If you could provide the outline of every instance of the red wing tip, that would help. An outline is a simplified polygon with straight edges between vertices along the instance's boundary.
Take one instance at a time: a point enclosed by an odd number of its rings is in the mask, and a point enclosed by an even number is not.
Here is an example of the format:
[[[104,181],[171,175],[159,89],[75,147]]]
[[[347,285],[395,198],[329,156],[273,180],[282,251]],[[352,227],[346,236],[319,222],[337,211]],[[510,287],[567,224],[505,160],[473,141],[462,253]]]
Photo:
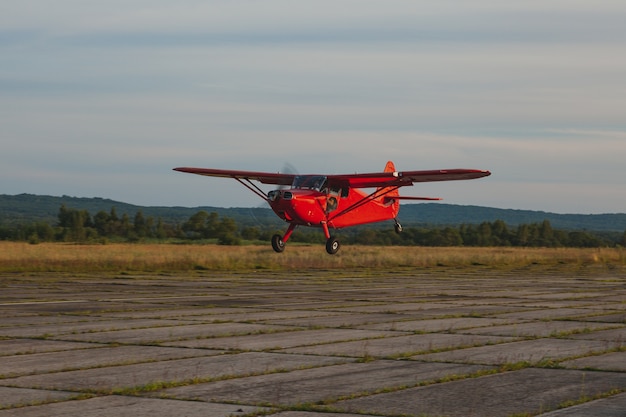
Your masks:
[[[468,170],[476,174],[480,174],[484,177],[492,175],[490,174],[492,173],[488,170],[475,169],[473,170]]]
[[[475,169],[469,169],[465,171],[468,171],[474,173],[481,173],[485,175],[486,176],[491,175],[491,173],[489,170]],[[445,170],[446,172],[449,171],[453,171],[451,170]]]

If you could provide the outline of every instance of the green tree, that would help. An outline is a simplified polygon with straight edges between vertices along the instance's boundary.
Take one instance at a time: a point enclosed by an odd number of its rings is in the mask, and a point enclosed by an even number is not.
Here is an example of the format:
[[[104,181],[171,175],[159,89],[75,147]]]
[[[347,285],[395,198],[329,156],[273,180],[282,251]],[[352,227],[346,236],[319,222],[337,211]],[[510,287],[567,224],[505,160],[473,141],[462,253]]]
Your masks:
[[[491,225],[489,222],[484,222],[479,225],[478,229],[477,238],[477,242],[478,246],[494,246],[494,242]]]
[[[598,247],[603,246],[603,242],[599,239],[597,237],[593,236],[586,232],[582,231],[574,231],[568,233],[567,246],[572,247]]]
[[[459,230],[455,228],[449,227],[445,227],[442,232],[442,237],[446,243],[446,246],[463,246],[463,241]]]
[[[362,229],[358,234],[355,239],[355,243],[366,245],[370,245],[374,244],[377,240],[378,236],[377,237],[378,233],[375,230],[371,229]]]
[[[478,233],[474,225],[463,224],[460,228],[460,234],[463,241],[463,245],[468,246],[477,246],[479,241],[478,237]]]
[[[207,222],[209,218],[209,214],[205,211],[199,211],[191,216],[182,226],[182,230],[192,239],[199,239],[208,237],[207,234]]]
[[[531,235],[530,228],[528,224],[522,224],[517,227],[517,230],[515,236],[515,245],[525,247],[530,245]]]
[[[90,237],[94,237],[95,231],[91,226],[92,225],[89,213],[85,210],[79,210],[67,208],[64,204],[59,210],[58,219],[58,224],[62,231],[62,239],[66,241],[85,241]]]
[[[261,233],[259,227],[249,226],[248,227],[244,227],[241,232],[241,235],[243,239],[250,240],[258,240]]]
[[[218,223],[217,228],[215,232],[219,244],[226,245],[237,245],[241,243],[241,240],[237,232],[237,225],[233,218],[224,218]]]
[[[168,237],[168,233],[167,228],[162,219],[162,218],[158,217],[157,223],[155,231],[155,237],[159,239],[164,239]]]
[[[146,218],[140,209],[136,214],[134,218],[133,227],[134,232],[138,238],[152,237],[152,231],[154,224],[154,220],[151,216]]]
[[[549,247],[556,246],[556,242],[554,236],[554,231],[549,221],[545,219],[539,226],[539,237],[541,244],[541,246],[545,246]]]
[[[107,212],[103,211],[99,211],[93,218],[94,227],[100,236],[106,236],[110,235],[110,230],[111,216]]]
[[[510,242],[511,238],[510,233],[507,226],[505,222],[501,220],[497,220],[492,223],[492,227],[493,244],[499,246],[508,246],[512,243]]]
[[[133,228],[131,225],[130,219],[128,215],[129,214],[124,213],[119,221],[119,226],[118,235],[121,236],[126,237],[130,237]]]

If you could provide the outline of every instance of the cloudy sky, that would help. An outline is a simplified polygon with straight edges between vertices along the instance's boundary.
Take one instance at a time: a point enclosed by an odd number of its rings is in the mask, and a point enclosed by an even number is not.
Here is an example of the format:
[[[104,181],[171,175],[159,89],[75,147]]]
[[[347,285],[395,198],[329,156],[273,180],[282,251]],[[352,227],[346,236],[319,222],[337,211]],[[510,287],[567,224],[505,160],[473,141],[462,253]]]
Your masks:
[[[3,2],[0,10],[0,195],[25,193],[109,198],[139,205],[222,206],[257,206],[261,201],[234,181],[194,176],[171,171],[176,165],[280,172],[288,163],[302,173],[380,172],[388,159],[394,161],[398,170],[476,168],[492,170],[493,176],[475,181],[424,184],[403,190],[405,194],[443,197],[447,203],[572,213],[626,212],[626,3],[622,0],[429,1],[415,0],[107,0],[28,0]]]

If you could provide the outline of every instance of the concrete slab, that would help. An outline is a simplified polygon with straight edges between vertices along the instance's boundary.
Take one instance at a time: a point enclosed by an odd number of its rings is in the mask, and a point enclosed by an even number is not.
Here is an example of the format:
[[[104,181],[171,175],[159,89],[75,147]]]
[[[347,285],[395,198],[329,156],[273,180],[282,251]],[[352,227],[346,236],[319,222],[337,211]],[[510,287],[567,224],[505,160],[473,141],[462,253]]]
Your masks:
[[[60,351],[67,351],[83,349],[91,349],[105,346],[107,345],[101,344],[74,342],[70,342],[39,339],[5,339],[0,341],[0,359],[2,356],[23,355],[37,353]]]
[[[605,302],[612,303],[611,302],[619,304],[622,308],[622,309],[626,307],[625,305],[626,301],[626,295],[622,294],[614,294],[611,296],[607,297],[603,300],[601,301]]]
[[[10,317],[3,317],[0,323],[0,329],[5,328],[11,328],[20,326],[47,325],[58,325],[76,323],[94,323],[99,320],[107,320],[106,318],[88,317],[83,316],[57,315],[53,316],[33,314],[35,315],[29,315]]]
[[[465,330],[464,333],[488,335],[496,335],[518,337],[525,337],[530,336],[534,337],[563,336],[572,335],[578,333],[582,333],[587,334],[596,330],[604,329],[619,326],[611,324],[604,323],[569,321],[535,321],[531,322],[507,325]]]
[[[241,350],[252,351],[277,350],[301,346],[326,344],[352,340],[359,340],[380,338],[387,337],[395,337],[398,333],[382,331],[347,329],[316,329],[314,330],[304,330],[298,331],[229,337],[223,337],[207,339],[195,339],[178,342],[162,343],[163,346],[177,346],[181,347]]]
[[[276,414],[272,414],[273,417],[381,417],[368,414],[355,414],[337,413],[333,412],[332,414],[320,412],[304,411],[287,411]]]
[[[203,401],[268,404],[275,407],[310,403],[314,404],[331,403],[344,397],[413,386],[429,381],[445,378],[452,375],[456,376],[469,375],[489,368],[479,366],[448,364],[430,364],[407,361],[377,361],[366,363],[352,363],[305,370],[297,370],[292,372],[228,380],[164,390],[160,394],[180,399],[199,400]]]
[[[149,309],[156,309],[163,306],[156,304],[145,304],[139,305],[135,304],[131,307],[123,302],[111,302],[92,300],[83,300],[70,301],[66,300],[56,301],[45,301],[18,303],[13,304],[9,307],[4,307],[0,308],[0,314],[4,314],[4,312],[18,311],[22,311],[33,314],[66,314],[85,315],[103,313],[113,310],[123,311],[124,309],[137,311],[142,308]],[[78,294],[81,298],[87,296],[84,294]]]
[[[71,399],[76,397],[77,393],[59,391],[43,390],[8,387],[0,387],[0,410],[7,408],[21,407]]]
[[[613,294],[609,292],[601,291],[595,291],[581,290],[579,291],[568,291],[564,292],[556,291],[552,291],[541,294],[537,294],[533,296],[534,299],[541,300],[556,300],[560,302],[579,301],[594,302],[596,298],[601,297],[607,297]]]
[[[538,309],[573,308],[580,308],[584,309],[589,308],[593,309],[599,304],[595,298],[586,298],[582,300],[562,299],[555,300],[535,299],[527,299],[523,300],[517,299],[515,305],[529,308]]]
[[[358,412],[370,416],[393,415],[421,416],[423,409],[431,415],[469,415],[484,403],[494,415],[526,414],[524,398],[541,399],[537,414],[555,404],[577,403],[581,395],[612,394],[626,389],[624,382],[623,320],[626,309],[626,275],[618,270],[563,274],[544,272],[536,274],[533,267],[507,271],[468,267],[462,271],[439,267],[427,269],[392,269],[365,271],[258,271],[250,273],[194,273],[189,276],[159,276],[49,275],[0,277],[0,396],[17,395],[0,416],[108,415],[172,415],[203,416],[240,415],[225,403],[237,402],[236,408],[252,413],[261,402],[280,404],[280,409],[262,410],[281,417],[321,417],[350,399],[364,401]],[[589,403],[588,415],[606,411],[616,396]],[[431,408],[404,407],[418,393]],[[501,363],[522,362],[523,371],[507,372]],[[494,374],[458,380],[477,368]],[[548,359],[569,369],[544,368]],[[217,346],[230,349],[227,355],[213,349]],[[304,412],[296,402],[309,401]],[[344,408],[344,417],[357,413]]]
[[[445,303],[406,303],[404,304],[385,304],[362,307],[357,307],[342,309],[342,311],[361,313],[383,313],[410,314],[414,317],[431,318],[437,317],[491,315],[527,311],[528,308],[516,306],[504,305],[475,305],[457,306],[453,304]]]
[[[38,324],[26,325],[10,328],[0,328],[0,337],[34,338],[41,337],[49,338],[61,335],[86,333],[107,332],[128,329],[138,329],[162,327],[176,327],[188,323],[196,324],[192,321],[140,319],[114,320],[100,320],[90,321],[82,319],[84,321],[73,323],[49,324]]]
[[[443,415],[451,417],[499,417],[511,415],[535,414],[555,409],[566,401],[576,400],[583,396],[592,396],[608,392],[616,388],[626,387],[626,374],[587,372],[552,369],[525,369],[520,371],[493,375],[398,391],[391,393],[368,396],[363,398],[338,402],[332,406],[342,412],[356,412],[363,409],[372,414],[421,416],[422,415]]]
[[[598,322],[613,323],[619,323],[626,324],[626,313],[614,313],[610,314],[606,314],[587,317],[580,319],[581,320]]]
[[[626,326],[622,326],[613,329],[598,331],[591,332],[587,332],[580,334],[576,334],[568,336],[568,338],[575,339],[598,340],[604,340],[610,342],[616,343],[623,347],[626,346]]]
[[[450,318],[432,319],[418,320],[396,321],[386,323],[365,325],[359,325],[358,328],[365,329],[372,329],[415,332],[452,332],[460,330],[488,327],[503,324],[509,324],[517,321],[506,319],[484,318],[462,317],[457,318]]]
[[[100,343],[155,344],[172,341],[198,338],[221,337],[235,335],[252,334],[256,334],[264,332],[275,332],[297,330],[295,327],[277,326],[247,323],[213,323],[211,324],[199,324],[128,330],[101,332],[96,333],[68,334],[62,336],[62,340],[81,341]]]
[[[364,305],[373,304],[364,301],[352,302],[348,300],[338,301],[324,301],[322,298],[314,300],[290,297],[281,301],[273,300],[275,301],[268,300],[268,303],[263,305],[266,307],[271,306],[271,308],[282,311],[297,310],[307,310],[330,311],[340,312],[343,309],[349,306],[353,306],[360,307]],[[380,303],[376,302],[372,303],[377,305]]]
[[[581,341],[575,342],[568,339],[536,339],[485,346],[414,356],[413,359],[426,361],[457,362],[494,365],[511,364],[521,362],[528,362],[532,364],[538,364],[547,360],[561,360],[566,358],[589,354],[593,352],[602,352],[616,347],[616,345],[601,341]]]
[[[272,417],[383,417],[381,416],[375,416],[372,414],[356,414],[334,413],[330,414],[326,413],[317,413],[313,411],[284,411],[286,412],[276,414],[272,414]]]
[[[4,410],[0,410],[0,417],[65,417],[70,416],[93,417],[154,417],[195,416],[230,417],[265,411],[263,408],[228,404],[222,404],[133,397],[106,396],[77,401],[73,401],[29,407]]]
[[[521,311],[505,313],[498,313],[493,317],[509,319],[526,320],[550,320],[567,319],[580,320],[585,317],[592,316],[596,316],[599,314],[605,313],[605,311],[600,309],[586,308],[561,308],[563,309],[554,308],[550,309],[537,309],[526,311]]]
[[[94,390],[107,393],[115,389],[121,389],[147,385],[157,382],[187,382],[209,380],[230,377],[237,377],[278,372],[309,367],[325,366],[346,363],[350,359],[304,355],[288,355],[273,353],[243,353],[217,356],[172,360],[158,362],[92,369],[27,376],[3,380],[3,383],[18,387],[53,389],[76,391]]]
[[[412,317],[411,315],[390,313],[371,313],[367,314],[359,313],[340,313],[334,312],[333,315],[325,316],[320,316],[312,314],[307,317],[294,318],[277,320],[268,320],[263,323],[268,324],[297,326],[310,328],[323,327],[346,328],[373,323],[391,323],[409,319]]]
[[[248,311],[234,314],[220,315],[219,318],[221,321],[242,322],[257,322],[265,324],[290,324],[281,322],[283,320],[287,321],[292,320],[297,323],[299,319],[309,319],[322,320],[327,317],[331,317],[338,314],[332,311],[308,310],[256,310],[254,311]],[[204,320],[213,316],[193,316],[191,317],[186,317],[187,320]],[[307,327],[306,325],[296,324],[294,326],[300,326]]]
[[[392,337],[359,341],[336,343],[318,346],[310,346],[284,350],[285,353],[291,353],[315,355],[330,355],[363,358],[377,357],[375,358],[403,357],[440,349],[456,349],[484,345],[490,343],[501,343],[513,340],[513,338],[494,336],[465,335],[433,333],[416,335]]]
[[[432,312],[441,309],[447,309],[451,307],[459,307],[447,302],[420,302],[396,303],[382,302],[383,301],[369,305],[363,305],[338,307],[334,310],[352,313],[399,313],[427,311]]]
[[[542,414],[542,417],[591,417],[624,417],[626,414],[626,393],[624,393],[601,399],[564,409]]]
[[[171,306],[165,305],[159,309],[140,311],[107,312],[105,316],[110,318],[131,319],[180,319],[192,321],[197,318],[200,321],[212,322],[220,319],[220,316],[227,316],[233,314],[253,313],[260,310],[253,308],[247,308],[213,307],[209,306],[192,308],[181,307],[177,308],[171,308]]]
[[[11,378],[22,375],[40,374],[108,366],[125,365],[144,362],[151,362],[205,356],[219,355],[224,352],[219,350],[195,349],[165,348],[146,346],[115,346],[89,349],[79,351],[71,350],[56,352],[0,357],[0,369],[4,378]]]
[[[602,370],[622,372],[626,372],[626,352],[613,352],[602,355],[592,356],[561,362],[560,365],[572,369],[583,369]]]

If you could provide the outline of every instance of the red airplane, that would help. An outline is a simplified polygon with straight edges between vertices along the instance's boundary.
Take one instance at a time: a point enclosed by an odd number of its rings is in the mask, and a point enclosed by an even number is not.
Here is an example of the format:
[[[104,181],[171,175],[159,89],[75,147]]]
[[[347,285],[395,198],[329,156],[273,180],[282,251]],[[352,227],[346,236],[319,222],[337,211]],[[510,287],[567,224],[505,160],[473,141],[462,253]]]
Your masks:
[[[183,167],[173,169],[177,171],[215,177],[233,178],[267,202],[278,216],[290,225],[283,235],[275,234],[271,241],[273,249],[277,252],[283,252],[286,243],[297,226],[321,227],[326,238],[326,251],[330,254],[335,254],[340,249],[339,241],[331,235],[330,230],[394,219],[396,232],[400,233],[403,229],[397,219],[400,200],[442,200],[438,198],[399,196],[399,187],[410,186],[417,182],[425,182],[474,179],[489,176],[489,170],[461,169],[410,171],[398,172],[390,160],[386,165],[384,172],[340,175],[306,175]],[[267,194],[252,181],[285,187],[271,191]],[[360,191],[367,188],[375,190],[369,192]]]

